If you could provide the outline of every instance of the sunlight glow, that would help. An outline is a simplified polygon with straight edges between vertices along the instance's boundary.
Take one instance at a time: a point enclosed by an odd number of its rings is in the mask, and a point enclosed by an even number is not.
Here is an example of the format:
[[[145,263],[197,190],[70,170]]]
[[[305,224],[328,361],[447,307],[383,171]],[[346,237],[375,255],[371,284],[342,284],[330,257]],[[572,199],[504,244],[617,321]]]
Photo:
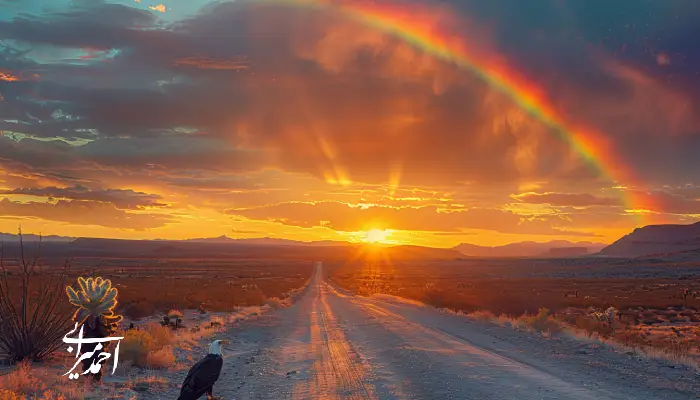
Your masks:
[[[390,231],[378,229],[369,229],[365,234],[364,241],[368,243],[387,243],[387,238],[391,235]]]

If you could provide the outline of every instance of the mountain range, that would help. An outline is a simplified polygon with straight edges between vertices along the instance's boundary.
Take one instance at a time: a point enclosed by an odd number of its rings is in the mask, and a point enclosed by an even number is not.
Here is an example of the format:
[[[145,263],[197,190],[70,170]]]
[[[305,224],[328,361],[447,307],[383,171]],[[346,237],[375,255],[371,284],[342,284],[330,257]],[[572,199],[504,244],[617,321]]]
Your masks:
[[[344,241],[322,240],[324,241],[313,241],[307,242],[287,239],[273,238],[267,237],[257,238],[234,239],[225,235],[213,238],[197,238],[184,240],[185,242],[208,243],[233,243],[246,245],[275,246],[347,246],[352,245],[352,243]]]
[[[53,235],[47,235],[23,234],[22,237],[24,242],[36,242],[40,240],[40,239],[44,242],[73,242],[76,238],[72,237],[68,237]],[[4,233],[0,233],[0,241],[5,242],[14,242],[19,240],[19,236],[15,234]]]
[[[626,235],[600,251],[600,255],[616,257],[640,257],[644,256],[667,257],[681,253],[692,254],[697,254],[700,249],[700,222],[688,225],[651,225],[635,229],[634,231]]]
[[[610,245],[586,241],[574,242],[563,240],[556,240],[542,243],[529,241],[512,243],[500,246],[483,246],[466,243],[460,244],[450,249],[399,245],[381,245],[397,254],[405,252],[426,258],[431,254],[447,257],[458,258],[462,256],[477,257],[566,257],[592,255],[608,257],[651,257],[674,260],[700,260],[700,222],[688,225],[651,225],[639,228],[624,236]],[[129,240],[67,237],[54,235],[42,236],[31,234],[23,234],[24,242],[36,242],[41,238],[45,243],[63,246],[61,251],[70,251],[64,244],[69,244],[72,250],[98,252],[102,249],[112,251],[126,247],[133,249],[143,249],[145,255],[166,254],[171,250],[192,253],[214,250],[223,254],[234,255],[243,250],[258,252],[264,247],[286,248],[288,252],[294,249],[316,248],[323,253],[346,252],[363,244],[340,241],[327,240],[310,242],[266,237],[260,238],[235,239],[227,236],[181,240]],[[10,245],[17,245],[19,235],[0,233],[0,241]],[[202,248],[196,251],[194,245]]]
[[[606,244],[590,242],[572,242],[564,240],[556,240],[542,243],[530,241],[518,242],[500,246],[483,246],[466,243],[460,244],[452,248],[465,255],[475,257],[530,257],[565,256],[582,255],[596,253],[607,246]]]

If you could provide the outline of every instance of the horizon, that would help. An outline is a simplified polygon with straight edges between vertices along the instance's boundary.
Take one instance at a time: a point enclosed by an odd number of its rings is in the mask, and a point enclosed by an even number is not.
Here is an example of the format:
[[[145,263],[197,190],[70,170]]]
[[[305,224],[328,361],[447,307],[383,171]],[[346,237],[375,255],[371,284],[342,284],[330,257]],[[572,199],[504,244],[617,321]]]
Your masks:
[[[384,240],[378,240],[360,239],[355,241],[345,240],[298,240],[276,237],[265,236],[257,237],[242,237],[236,238],[225,235],[210,237],[196,237],[180,239],[155,238],[153,239],[122,239],[110,237],[94,237],[74,236],[44,235],[40,233],[23,232],[20,234],[24,236],[45,237],[53,236],[65,239],[74,239],[123,240],[152,241],[185,241],[206,240],[225,239],[233,241],[246,240],[260,240],[264,239],[275,240],[284,240],[302,243],[337,242],[342,243],[365,245],[381,245],[385,247],[402,246],[415,246],[442,249],[452,249],[463,244],[485,247],[498,247],[524,243],[545,244],[549,244],[555,242],[566,242],[572,245],[584,244],[601,245],[609,245],[613,243],[608,243],[593,241],[571,241],[558,239],[554,239],[547,241],[520,241],[507,243],[503,245],[489,246],[483,246],[468,242],[461,242],[456,245],[447,247],[435,246],[425,246],[408,243],[401,243]],[[0,232],[0,236],[5,235],[19,237],[19,233]]]
[[[532,8],[516,0],[490,4],[475,2],[338,2],[216,1],[210,0],[146,2],[130,0],[93,1],[39,0],[31,2],[4,1],[0,14],[0,156],[0,231],[24,230],[58,236],[145,240],[181,240],[225,236],[246,239],[268,237],[309,242],[327,240],[450,248],[462,243],[493,247],[527,241],[542,243],[557,240],[610,244],[638,227],[655,224],[689,224],[700,221],[700,183],[694,171],[699,170],[700,84],[696,67],[700,52],[689,42],[700,8],[691,4],[642,4],[631,13],[624,5],[551,0],[551,7]]]

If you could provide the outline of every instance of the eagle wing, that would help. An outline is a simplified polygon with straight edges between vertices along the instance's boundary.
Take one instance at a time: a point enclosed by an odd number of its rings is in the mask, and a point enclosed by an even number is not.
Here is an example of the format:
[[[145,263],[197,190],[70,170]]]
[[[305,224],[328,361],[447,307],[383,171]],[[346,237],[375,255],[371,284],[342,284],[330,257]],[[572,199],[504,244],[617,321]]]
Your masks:
[[[180,396],[177,400],[195,400],[200,398],[209,388],[213,387],[214,383],[218,380],[223,364],[223,357],[209,354],[194,365],[189,371],[182,385]]]

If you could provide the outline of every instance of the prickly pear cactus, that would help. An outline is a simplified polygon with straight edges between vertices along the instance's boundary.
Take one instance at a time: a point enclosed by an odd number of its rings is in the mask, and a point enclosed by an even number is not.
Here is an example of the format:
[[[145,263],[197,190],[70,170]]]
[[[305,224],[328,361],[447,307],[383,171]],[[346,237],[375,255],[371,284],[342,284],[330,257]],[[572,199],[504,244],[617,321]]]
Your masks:
[[[115,332],[119,323],[123,318],[121,315],[115,314],[114,310],[117,304],[118,289],[112,287],[111,281],[100,277],[92,278],[87,278],[80,277],[78,280],[79,288],[76,292],[71,286],[66,286],[66,292],[69,298],[70,303],[78,308],[73,317],[73,321],[83,324],[87,323],[88,327],[93,330],[98,329],[103,336],[108,336]]]

